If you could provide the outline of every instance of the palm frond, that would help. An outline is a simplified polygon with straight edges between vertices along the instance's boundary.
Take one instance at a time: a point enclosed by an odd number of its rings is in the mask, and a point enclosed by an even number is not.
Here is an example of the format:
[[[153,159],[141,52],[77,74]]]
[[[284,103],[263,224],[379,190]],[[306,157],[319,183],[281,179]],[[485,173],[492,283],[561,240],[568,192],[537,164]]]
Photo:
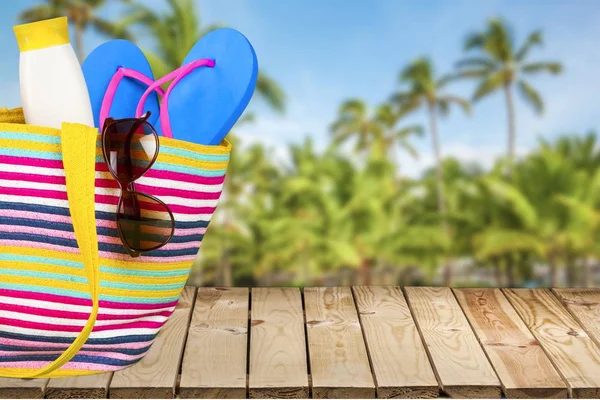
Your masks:
[[[527,56],[531,48],[535,46],[541,46],[543,41],[542,32],[538,30],[533,32],[529,34],[525,42],[522,46],[517,52],[514,57],[517,62],[522,62]]]
[[[465,40],[464,49],[466,51],[482,48],[485,42],[485,38],[484,34],[480,33],[472,33],[468,35],[467,36]]]
[[[480,100],[490,94],[494,91],[500,88],[505,84],[504,79],[504,75],[501,71],[497,71],[481,82],[477,87],[472,97],[472,101],[476,102]]]
[[[547,72],[553,75],[557,75],[563,73],[563,67],[561,63],[555,62],[536,62],[528,64],[522,66],[521,71],[524,73],[529,74],[543,72]]]
[[[134,38],[128,29],[128,26],[120,22],[116,23],[103,19],[99,17],[93,17],[90,23],[98,32],[102,33],[111,37],[122,39],[131,40]]]
[[[26,23],[33,22],[45,19],[55,18],[64,15],[64,11],[60,8],[56,7],[52,7],[48,5],[37,5],[24,11],[19,15],[18,19],[22,22]]]
[[[489,58],[479,57],[471,57],[460,60],[455,63],[455,67],[461,69],[468,67],[475,67],[481,69],[485,71],[492,71],[497,67],[495,62]]]
[[[523,80],[518,80],[517,86],[521,95],[527,104],[529,104],[534,110],[537,114],[542,114],[544,110],[544,104],[540,94],[532,87],[528,83]]]
[[[463,111],[467,115],[471,113],[471,103],[466,99],[462,98],[458,96],[448,95],[446,95],[438,98],[438,102],[441,103],[445,103],[449,105],[454,104],[460,107]]]
[[[285,110],[286,97],[284,92],[278,83],[261,70],[259,73],[256,86],[256,90],[267,103],[275,110],[281,113],[283,113]]]
[[[536,210],[529,200],[517,187],[497,178],[488,177],[483,179],[483,183],[490,192],[496,201],[499,201],[509,206],[509,210],[518,218],[526,229],[535,229],[538,221],[538,215]]]

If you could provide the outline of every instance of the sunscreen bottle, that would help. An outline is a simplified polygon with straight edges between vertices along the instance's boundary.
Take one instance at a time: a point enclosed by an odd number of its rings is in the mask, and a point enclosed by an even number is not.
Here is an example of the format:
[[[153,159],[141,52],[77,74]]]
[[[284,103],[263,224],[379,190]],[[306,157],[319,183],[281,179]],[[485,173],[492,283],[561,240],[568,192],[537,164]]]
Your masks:
[[[86,83],[78,60],[69,40],[67,17],[60,17],[27,24],[19,25],[13,27],[20,51],[20,63],[19,67],[21,100],[26,123],[34,125],[51,127],[60,129],[63,122],[79,123],[94,127],[92,110]]]

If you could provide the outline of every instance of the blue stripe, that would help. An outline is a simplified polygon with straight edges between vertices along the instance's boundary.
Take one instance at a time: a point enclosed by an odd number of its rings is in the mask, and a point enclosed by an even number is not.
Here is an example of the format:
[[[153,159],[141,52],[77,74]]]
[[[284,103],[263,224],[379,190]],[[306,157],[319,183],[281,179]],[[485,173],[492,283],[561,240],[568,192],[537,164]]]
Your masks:
[[[63,348],[47,347],[26,347],[20,346],[4,345],[0,344],[0,351],[28,352],[51,351],[59,353],[67,349],[68,345]],[[124,354],[125,355],[140,355],[146,352],[151,346],[147,346],[142,348],[136,349],[128,349],[108,347],[108,348],[84,348],[81,350],[88,351],[107,352]]]
[[[10,210],[34,212],[55,215],[70,216],[69,209],[62,207],[50,206],[34,204],[30,204],[10,202],[0,202],[0,210]],[[209,223],[208,221],[198,221],[182,222],[176,221],[176,229],[187,229],[204,228],[208,227]],[[106,220],[116,222],[116,214],[102,211],[96,211],[95,214],[97,220]]]
[[[39,293],[44,293],[62,296],[68,296],[77,298],[90,299],[89,293],[50,287],[34,285],[18,284],[12,284],[0,282],[0,289],[28,291]],[[143,304],[154,304],[165,303],[178,300],[178,296],[155,298],[141,298],[126,296],[109,296],[101,294],[100,293],[99,300],[119,302]]]
[[[53,265],[65,267],[70,267],[79,269],[83,269],[83,264],[76,262],[67,260],[50,258],[51,257],[42,257],[23,255],[4,254],[0,254],[0,261],[26,262],[37,263],[48,265]]]
[[[44,152],[36,150],[17,149],[9,148],[0,148],[0,155],[22,157],[39,158],[41,159],[58,161],[62,160],[62,154],[59,152]]]
[[[76,240],[57,238],[44,235],[24,233],[20,233],[0,232],[0,240],[15,240],[49,244],[73,248],[79,248]],[[145,256],[162,257],[169,257],[194,255],[198,254],[199,246],[194,245],[193,247],[185,249],[178,249],[168,250],[158,249],[150,252],[144,253]],[[103,251],[120,254],[128,254],[126,249],[121,245],[105,243],[98,243],[99,251]]]
[[[14,217],[6,217],[0,216],[0,225],[10,225],[31,227],[49,229],[67,232],[73,232],[73,228],[72,224],[31,219],[27,219]],[[202,241],[204,236],[203,234],[194,234],[196,235],[182,236],[176,236],[171,239],[171,242],[176,243],[186,243],[196,241]],[[98,236],[99,235],[114,237],[119,237],[118,230],[113,228],[99,227],[97,229]],[[148,240],[156,240],[160,239],[160,235],[152,235],[148,234],[144,236]]]
[[[229,154],[209,154],[201,153],[189,150],[172,147],[161,144],[160,149],[161,153],[167,154],[189,158],[201,161],[213,161],[220,162],[229,160]],[[60,136],[50,136],[32,133],[16,132],[10,132],[2,131],[0,134],[0,139],[5,139],[18,140],[42,143],[53,144],[59,145],[61,142]],[[101,147],[101,141],[97,140],[97,147]]]
[[[88,338],[85,344],[96,345],[109,345],[129,343],[134,343],[152,341],[155,339],[156,335],[129,335],[125,336],[121,336],[106,338]],[[0,331],[0,337],[1,337],[19,340],[23,340],[39,342],[60,343],[71,344],[75,337],[72,337],[40,336],[9,332]]]

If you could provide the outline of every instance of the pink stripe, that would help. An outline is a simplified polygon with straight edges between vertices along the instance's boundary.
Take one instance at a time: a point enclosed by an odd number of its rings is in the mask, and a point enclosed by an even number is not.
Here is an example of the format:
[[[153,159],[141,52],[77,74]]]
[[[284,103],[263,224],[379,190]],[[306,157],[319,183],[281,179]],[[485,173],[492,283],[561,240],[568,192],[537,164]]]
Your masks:
[[[11,246],[31,248],[44,249],[52,250],[54,251],[65,252],[73,254],[79,254],[79,249],[70,247],[50,244],[33,241],[17,240],[0,240],[0,246]]]
[[[51,318],[76,319],[86,321],[89,317],[89,313],[76,312],[60,310],[54,310],[50,309],[2,303],[0,301],[0,310],[5,310],[24,314],[41,316]],[[112,321],[124,320],[147,317],[162,316],[168,318],[172,313],[168,311],[162,311],[158,312],[154,312],[141,314],[126,314],[120,315],[99,313],[97,320],[104,321],[114,320]]]
[[[48,175],[32,174],[13,172],[8,172],[0,171],[0,179],[9,180],[15,180],[32,182],[65,185],[66,181],[64,176],[56,176]]]
[[[84,355],[98,357],[104,357],[121,360],[128,361],[141,359],[147,352],[137,355],[130,355],[117,352],[104,352],[90,351],[80,350],[76,355]],[[0,350],[0,357],[4,356],[7,357],[12,356],[35,355],[56,355],[57,357],[62,353],[59,351],[29,351],[25,352],[21,351],[4,351]]]
[[[47,342],[43,341],[44,336],[38,336],[41,341],[34,341],[14,339],[4,338],[0,338],[0,344],[10,346],[33,347],[42,347],[62,349],[66,349],[69,344],[61,343]],[[146,341],[144,342],[121,343],[108,345],[104,344],[85,344],[83,348],[91,350],[108,348],[113,349],[138,349],[146,347],[152,344],[152,341]]]
[[[71,224],[72,222],[71,217],[52,214],[25,211],[11,210],[0,210],[0,217],[18,218],[40,220],[51,222]],[[177,228],[175,236],[186,236],[198,234],[206,234],[206,228]],[[96,223],[98,227],[101,227],[113,229],[117,229],[116,222],[111,220],[97,219]]]
[[[41,189],[15,188],[10,188],[0,187],[0,194],[9,195],[23,196],[28,197],[34,197],[48,199],[63,200],[67,200],[67,195],[66,191],[60,191]]]
[[[28,219],[41,220],[51,222],[71,224],[72,221],[70,216],[66,216],[34,212],[27,211],[11,210],[0,210],[0,217],[20,218],[24,219]],[[104,220],[98,220],[96,225],[102,226],[102,222],[112,222],[113,228],[116,228],[116,222]]]
[[[191,174],[176,172],[161,170],[157,170],[156,168],[152,168],[143,175],[146,177],[161,179],[166,179],[176,181],[194,183],[208,185],[219,185],[224,182],[225,176],[212,177],[208,177],[195,174]],[[96,172],[108,172],[108,168],[104,162],[100,163],[96,163]]]
[[[213,192],[197,191],[182,189],[165,187],[154,185],[148,185],[136,182],[135,186],[137,191],[150,194],[157,196],[169,196],[193,199],[213,199],[211,200],[219,199],[221,192]],[[113,189],[119,189],[118,183],[112,179],[102,179],[98,178],[95,182],[96,188]],[[188,182],[180,182],[182,185]]]
[[[54,160],[49,160],[38,158],[24,157],[8,156],[0,155],[0,163],[3,164],[33,166],[63,170],[64,168],[62,161]]]
[[[151,263],[156,262],[164,263],[168,259],[169,262],[190,262],[190,266],[196,258],[196,255],[173,256],[167,257],[169,258],[162,257],[148,256],[140,255],[135,261],[142,262],[147,262]],[[101,258],[117,260],[124,261],[124,262],[131,261],[131,257],[125,254],[100,251],[99,254]],[[0,245],[2,245],[2,241],[0,241]]]
[[[4,289],[0,288],[0,296],[29,299],[43,301],[72,305],[86,306],[91,307],[91,300],[89,299],[42,293]],[[100,300],[99,302],[100,308],[120,309],[121,310],[125,309],[128,310],[134,309],[139,310],[149,310],[174,307],[177,303],[177,300],[169,302],[152,304],[140,303],[129,303],[109,301]]]
[[[171,212],[179,214],[188,214],[192,215],[203,214],[211,214],[215,212],[216,207],[194,207],[179,205],[168,205]],[[110,205],[117,206],[119,199],[119,195],[105,195],[95,194],[95,202],[98,204],[105,204]],[[144,205],[144,209],[148,210],[153,209],[157,211],[163,211],[163,209],[156,207],[152,204]],[[65,195],[66,198],[66,192]]]
[[[74,232],[63,231],[43,228],[25,226],[15,225],[0,225],[0,232],[11,233],[23,233],[53,237],[61,238],[67,240],[75,240]]]
[[[18,319],[0,317],[0,325],[4,325],[30,329],[61,332],[79,332],[83,329],[83,324],[80,326],[76,325],[52,324],[18,320]],[[94,326],[93,332],[96,332],[112,330],[133,329],[159,329],[165,322],[143,321],[135,321],[137,322],[132,322],[120,324],[114,324],[102,326]]]
[[[118,366],[102,364],[87,363],[77,362],[68,362],[60,369],[67,370],[75,370],[98,371],[114,371],[125,368],[124,366]],[[0,367],[5,368],[15,368],[40,369],[48,365],[51,362],[39,361],[22,361],[20,362],[0,362]]]

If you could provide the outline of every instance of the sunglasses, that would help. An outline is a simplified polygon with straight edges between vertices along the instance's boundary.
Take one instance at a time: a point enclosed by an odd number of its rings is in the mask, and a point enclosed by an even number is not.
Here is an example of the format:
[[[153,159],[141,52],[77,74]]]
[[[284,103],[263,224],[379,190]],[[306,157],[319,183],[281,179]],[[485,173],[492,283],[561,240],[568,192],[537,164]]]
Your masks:
[[[102,132],[102,145],[103,155],[109,171],[119,184],[121,193],[117,209],[117,226],[119,235],[126,250],[133,257],[137,257],[142,253],[158,249],[168,243],[174,235],[175,224],[173,215],[168,206],[156,197],[136,191],[134,182],[144,175],[153,165],[158,155],[159,149],[159,137],[153,126],[146,121],[151,114],[148,112],[139,118],[116,119],[106,118]]]

